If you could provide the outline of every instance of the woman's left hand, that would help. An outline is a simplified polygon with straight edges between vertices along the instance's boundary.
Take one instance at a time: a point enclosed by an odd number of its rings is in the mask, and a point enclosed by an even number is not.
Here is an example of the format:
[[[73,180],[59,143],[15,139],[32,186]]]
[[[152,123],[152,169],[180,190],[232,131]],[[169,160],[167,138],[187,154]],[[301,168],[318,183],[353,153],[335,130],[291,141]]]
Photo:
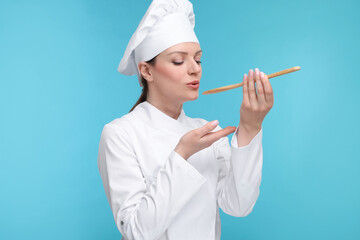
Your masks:
[[[256,132],[260,130],[263,121],[267,113],[269,112],[273,105],[274,100],[272,87],[268,79],[267,75],[262,72],[260,72],[258,68],[255,68],[255,74],[251,68],[249,71],[249,75],[244,74],[243,83],[243,99],[240,110],[240,121],[239,126],[246,130],[250,132]],[[255,83],[256,81],[257,94],[255,88]]]

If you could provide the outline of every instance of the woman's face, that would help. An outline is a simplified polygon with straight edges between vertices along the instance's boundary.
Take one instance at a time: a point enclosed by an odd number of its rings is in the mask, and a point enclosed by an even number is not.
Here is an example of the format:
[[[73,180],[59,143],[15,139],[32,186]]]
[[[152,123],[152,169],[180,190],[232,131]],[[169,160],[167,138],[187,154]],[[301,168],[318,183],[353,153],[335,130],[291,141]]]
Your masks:
[[[152,94],[160,94],[160,99],[166,101],[172,101],[176,103],[182,103],[188,101],[197,99],[199,94],[199,83],[197,86],[189,84],[194,81],[198,81],[200,83],[202,72],[201,61],[202,52],[199,44],[195,42],[185,42],[173,46],[160,53],[157,57],[155,66],[150,66],[150,69],[152,77],[152,81],[149,87]]]

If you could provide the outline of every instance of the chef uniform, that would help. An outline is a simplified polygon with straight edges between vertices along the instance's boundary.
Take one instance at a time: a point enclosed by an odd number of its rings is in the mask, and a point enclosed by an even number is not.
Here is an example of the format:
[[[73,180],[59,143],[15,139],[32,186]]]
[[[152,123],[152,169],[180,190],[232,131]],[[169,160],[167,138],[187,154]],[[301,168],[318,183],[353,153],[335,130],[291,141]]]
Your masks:
[[[235,132],[229,145],[228,137],[223,137],[208,147],[194,154],[185,160],[174,150],[180,139],[187,132],[204,126],[208,121],[200,118],[193,118],[186,116],[183,108],[177,119],[172,118],[158,109],[146,100],[136,106],[133,111],[106,124],[101,134],[98,156],[98,166],[108,201],[112,210],[115,222],[124,240],[220,240],[221,229],[219,208],[229,215],[240,217],[248,215],[252,210],[259,195],[263,157],[262,142],[262,128],[248,145],[239,147],[237,143],[238,128]],[[177,28],[183,31],[179,36],[180,41],[197,41],[191,32],[193,27],[193,16],[191,3],[186,0],[154,0],[148,10],[130,41],[118,69],[123,74],[139,74],[137,67],[138,62],[155,56],[159,53],[153,52],[147,55],[142,52],[133,53],[138,49],[139,44],[144,43],[151,34],[150,30],[140,39],[139,34],[143,28],[156,28],[163,18],[167,19],[165,25],[174,22],[182,26]],[[155,19],[156,16],[159,21],[153,21],[149,26],[149,19]],[[170,39],[170,46],[177,43]],[[212,131],[217,131],[222,128],[218,126]],[[165,50],[169,46],[165,40]],[[158,48],[161,53],[164,49]],[[156,40],[153,44],[159,44]],[[146,44],[152,45],[151,41]]]

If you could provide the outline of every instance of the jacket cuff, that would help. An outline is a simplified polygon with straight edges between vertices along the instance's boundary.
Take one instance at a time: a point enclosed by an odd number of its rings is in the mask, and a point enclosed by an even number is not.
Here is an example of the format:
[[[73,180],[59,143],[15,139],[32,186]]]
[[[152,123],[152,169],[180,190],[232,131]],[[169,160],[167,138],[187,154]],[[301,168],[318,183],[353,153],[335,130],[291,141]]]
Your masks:
[[[250,143],[244,146],[238,147],[237,137],[238,133],[238,130],[239,126],[238,126],[232,137],[231,143],[231,147],[233,148],[240,149],[248,148],[255,144],[256,144],[262,141],[262,136],[263,128],[261,127],[260,131],[256,134],[250,142]]]

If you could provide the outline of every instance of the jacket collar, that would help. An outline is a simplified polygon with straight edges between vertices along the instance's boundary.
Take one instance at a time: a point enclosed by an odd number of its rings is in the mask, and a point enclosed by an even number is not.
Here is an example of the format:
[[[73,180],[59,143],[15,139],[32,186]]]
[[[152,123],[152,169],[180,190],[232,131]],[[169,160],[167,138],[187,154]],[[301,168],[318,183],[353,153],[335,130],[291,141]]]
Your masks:
[[[186,126],[185,122],[186,116],[184,111],[182,108],[178,119],[175,119],[169,116],[157,108],[147,101],[145,101],[139,104],[138,104],[134,110],[134,113],[140,114],[142,119],[149,124],[154,127],[165,130],[170,130],[178,133],[182,133],[182,134],[188,131],[189,131],[189,127]]]

